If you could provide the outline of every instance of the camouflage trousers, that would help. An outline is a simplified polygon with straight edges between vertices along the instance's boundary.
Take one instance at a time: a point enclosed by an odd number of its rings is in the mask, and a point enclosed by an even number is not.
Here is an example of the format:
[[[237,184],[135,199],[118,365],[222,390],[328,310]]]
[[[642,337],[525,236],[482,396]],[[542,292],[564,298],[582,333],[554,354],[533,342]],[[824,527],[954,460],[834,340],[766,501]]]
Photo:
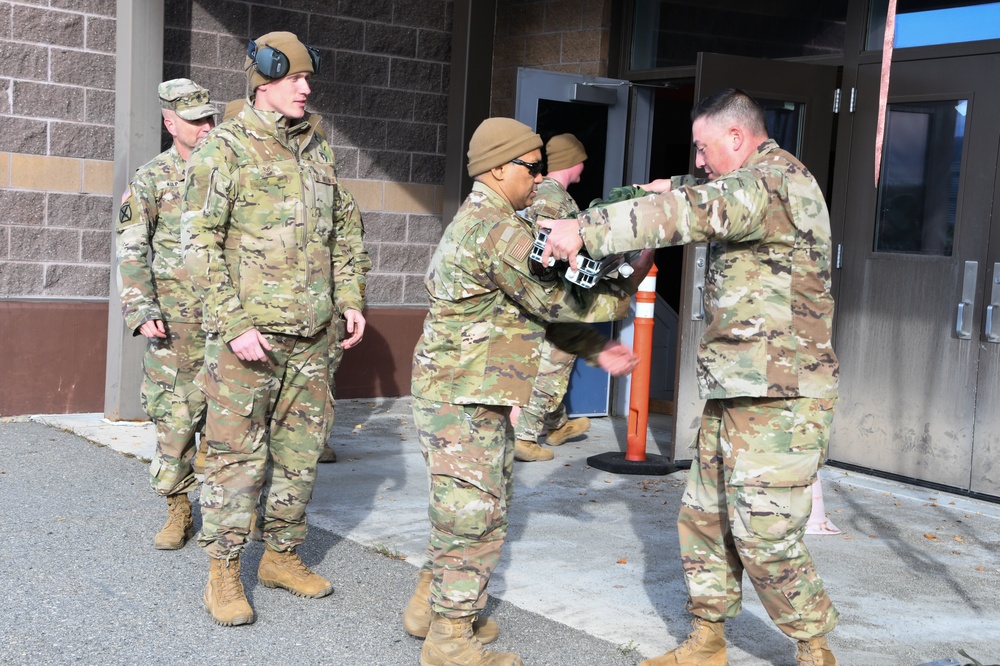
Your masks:
[[[515,439],[536,442],[543,427],[551,430],[562,427],[568,419],[565,407],[562,402],[566,392],[576,357],[559,349],[547,341],[543,341],[541,348],[541,357],[538,373],[528,403],[522,406],[520,414],[515,425]]]
[[[156,430],[156,450],[150,465],[150,484],[157,494],[165,496],[190,492],[199,485],[190,464],[195,452],[196,433],[202,428],[205,410],[205,398],[194,381],[204,362],[205,334],[200,324],[166,323],[167,338],[150,338],[143,361],[144,375],[141,391],[141,401],[143,409],[153,422]]]
[[[487,584],[500,558],[501,550],[507,531],[507,510],[513,494],[513,462],[514,440],[508,420],[510,407],[482,405],[462,405],[430,401],[414,397],[412,401],[413,417],[430,477],[429,507],[428,512],[431,528],[425,567],[431,569],[434,575],[430,588],[433,611],[455,618],[477,614],[485,607]]]
[[[747,574],[770,617],[785,634],[799,640],[827,634],[837,624],[838,614],[827,594],[803,540],[811,506],[811,486],[825,457],[835,401],[809,398],[739,398],[706,401],[697,443],[698,457],[692,465],[678,520],[681,555],[689,595],[688,608],[693,614],[713,622],[735,617],[741,611],[743,573]]]
[[[306,508],[315,484],[318,460],[332,420],[333,402],[329,390],[329,336],[326,330],[311,338],[264,334],[272,348],[266,361],[248,362],[240,360],[216,334],[207,339],[205,366],[197,380],[208,401],[206,428],[207,454],[201,497],[203,525],[198,541],[211,557],[226,559],[238,555],[249,536],[252,514],[260,499],[263,539],[273,550],[286,551],[304,542],[307,533]]]

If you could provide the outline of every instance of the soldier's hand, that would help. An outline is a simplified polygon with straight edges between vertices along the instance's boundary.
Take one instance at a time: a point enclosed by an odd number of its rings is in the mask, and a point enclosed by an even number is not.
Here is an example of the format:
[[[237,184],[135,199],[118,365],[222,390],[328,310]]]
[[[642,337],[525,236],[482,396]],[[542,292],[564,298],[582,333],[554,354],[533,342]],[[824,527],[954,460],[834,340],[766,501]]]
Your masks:
[[[268,359],[264,350],[270,351],[272,347],[260,332],[255,328],[249,330],[238,336],[229,342],[229,346],[238,358],[245,361],[259,361]]]
[[[670,191],[672,187],[672,181],[669,179],[657,179],[649,183],[637,186],[648,192],[663,194]]]
[[[142,324],[139,328],[139,333],[148,338],[167,338],[163,321],[158,319],[153,319]]]
[[[600,353],[597,360],[600,367],[614,376],[621,376],[629,373],[637,366],[639,359],[632,354],[630,349],[619,341],[609,340]]]
[[[347,309],[344,313],[344,317],[346,321],[346,330],[349,336],[340,342],[343,349],[348,349],[360,343],[362,339],[366,325],[366,321],[362,313],[357,310],[351,309]]]
[[[538,226],[549,229],[546,245],[541,258],[542,266],[548,266],[549,257],[553,257],[558,261],[568,261],[572,267],[576,267],[576,255],[583,246],[583,241],[579,234],[580,230],[580,223],[575,219],[565,219],[561,220],[537,220]]]

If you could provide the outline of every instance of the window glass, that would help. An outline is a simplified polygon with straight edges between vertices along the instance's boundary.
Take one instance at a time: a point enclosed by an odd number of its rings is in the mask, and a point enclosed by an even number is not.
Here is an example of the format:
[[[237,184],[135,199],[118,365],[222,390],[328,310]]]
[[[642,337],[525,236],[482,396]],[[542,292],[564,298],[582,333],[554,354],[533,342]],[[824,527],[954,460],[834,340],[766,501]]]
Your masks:
[[[890,104],[887,110],[883,162],[880,174],[874,245],[874,251],[941,256],[952,255],[965,129],[966,99],[949,101]]]
[[[813,0],[809,2],[792,2],[771,0],[737,3],[691,2],[687,0],[636,0],[632,37],[631,70],[641,70],[694,65],[699,51],[775,59],[780,58],[843,54],[846,30],[847,0]]]
[[[897,0],[894,48],[900,48],[966,42],[1000,38],[1000,2],[987,2],[980,0],[968,0],[956,2],[943,2],[939,0]],[[881,50],[883,46],[885,21],[889,0],[874,0],[871,6],[867,44],[867,50]]]

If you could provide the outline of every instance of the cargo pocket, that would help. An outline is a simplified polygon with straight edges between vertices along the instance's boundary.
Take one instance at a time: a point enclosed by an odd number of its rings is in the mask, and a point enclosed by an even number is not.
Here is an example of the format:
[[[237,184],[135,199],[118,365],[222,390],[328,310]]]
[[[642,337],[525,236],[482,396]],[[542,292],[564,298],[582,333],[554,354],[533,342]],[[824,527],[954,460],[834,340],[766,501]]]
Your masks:
[[[816,479],[822,453],[818,451],[770,453],[745,451],[737,457],[729,485],[735,489],[735,506],[733,526],[733,537],[746,541],[779,541],[804,528],[811,508],[811,485]]]
[[[143,359],[143,381],[140,394],[142,408],[152,421],[157,422],[169,417],[172,412],[173,393],[178,373],[177,368],[170,364],[164,363],[164,359],[158,357],[156,353],[147,352]],[[168,359],[177,359],[169,349],[160,350]]]

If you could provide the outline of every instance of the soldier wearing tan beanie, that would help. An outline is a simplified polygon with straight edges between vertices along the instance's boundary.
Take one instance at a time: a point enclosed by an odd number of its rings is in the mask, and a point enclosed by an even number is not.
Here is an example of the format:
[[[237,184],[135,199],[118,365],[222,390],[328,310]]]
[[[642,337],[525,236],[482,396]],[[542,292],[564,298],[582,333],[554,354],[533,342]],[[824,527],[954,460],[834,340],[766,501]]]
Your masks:
[[[488,581],[499,561],[507,529],[507,515],[513,487],[514,438],[509,423],[511,408],[526,401],[539,368],[539,345],[547,337],[614,374],[628,373],[636,361],[627,348],[590,328],[567,323],[614,320],[625,316],[635,286],[603,281],[577,301],[567,282],[557,278],[544,281],[533,272],[529,257],[535,235],[532,224],[515,212],[529,206],[542,179],[542,139],[527,126],[508,117],[484,120],[470,139],[468,173],[477,181],[441,237],[425,279],[429,305],[422,336],[415,349],[411,388],[414,421],[430,476],[429,510],[430,532],[426,562],[402,618],[406,632],[426,638],[421,655],[421,665],[523,666],[517,654],[489,652],[482,644],[495,638],[499,630],[495,622],[477,617],[486,605]]]
[[[587,432],[591,424],[587,417],[569,419],[563,402],[576,359],[575,355],[564,352],[545,340],[541,346],[539,370],[529,399],[513,417],[515,429],[515,460],[523,462],[546,461],[555,458],[553,451],[538,444],[543,430],[547,430],[546,443],[550,446],[558,446]],[[565,133],[551,137],[545,144],[547,175],[537,189],[533,204],[524,214],[532,223],[540,219],[562,219],[573,216],[580,210],[567,188],[580,181],[587,155],[584,146],[573,134]]]

